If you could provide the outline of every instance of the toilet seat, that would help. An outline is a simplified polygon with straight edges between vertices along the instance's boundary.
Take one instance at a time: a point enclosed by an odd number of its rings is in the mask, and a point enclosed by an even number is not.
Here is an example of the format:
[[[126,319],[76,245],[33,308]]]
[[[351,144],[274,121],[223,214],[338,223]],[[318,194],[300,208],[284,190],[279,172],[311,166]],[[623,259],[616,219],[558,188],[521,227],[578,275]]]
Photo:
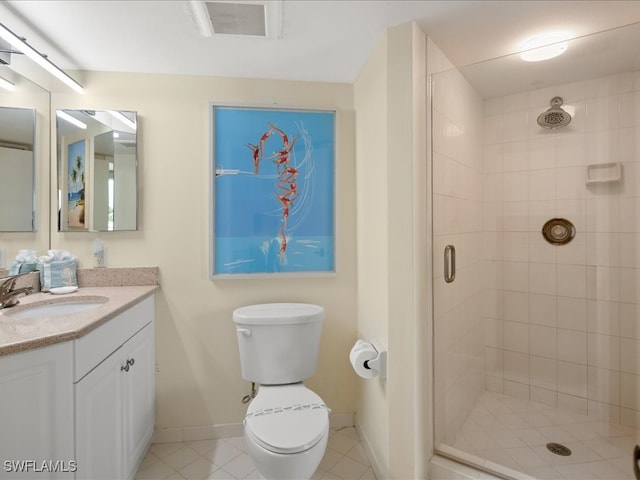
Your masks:
[[[274,453],[291,454],[302,452],[311,448],[327,433],[329,426],[328,414],[329,410],[318,395],[301,384],[277,386],[261,386],[255,399],[251,402],[244,421],[245,431],[248,437],[255,443],[265,449]]]

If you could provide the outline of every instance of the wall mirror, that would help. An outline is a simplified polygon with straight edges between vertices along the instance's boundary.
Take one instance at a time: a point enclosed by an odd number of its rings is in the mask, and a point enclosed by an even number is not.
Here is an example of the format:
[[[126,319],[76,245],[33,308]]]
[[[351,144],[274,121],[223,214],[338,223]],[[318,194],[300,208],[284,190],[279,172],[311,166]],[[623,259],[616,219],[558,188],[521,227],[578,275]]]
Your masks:
[[[35,110],[30,108],[0,107],[0,232],[30,232],[35,230]]]
[[[117,231],[137,229],[138,196],[137,127],[137,113],[132,111],[96,110],[56,110],[58,170],[58,231]]]

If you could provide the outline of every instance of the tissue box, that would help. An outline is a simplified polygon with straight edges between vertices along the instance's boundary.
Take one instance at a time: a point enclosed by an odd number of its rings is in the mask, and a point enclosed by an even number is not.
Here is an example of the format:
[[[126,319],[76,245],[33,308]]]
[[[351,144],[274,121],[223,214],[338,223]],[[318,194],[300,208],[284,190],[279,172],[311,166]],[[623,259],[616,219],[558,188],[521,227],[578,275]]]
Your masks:
[[[14,275],[22,273],[26,273],[34,271],[37,269],[37,264],[34,262],[28,262],[28,263],[17,261],[19,260],[14,260],[11,265],[9,271],[9,275]]]
[[[67,260],[42,262],[40,266],[40,275],[41,291],[48,291],[52,288],[71,286],[77,286],[77,264],[75,259],[71,259]]]
[[[37,269],[37,263],[36,252],[33,250],[24,249],[20,249],[17,255],[14,260],[11,264],[9,271],[9,275],[14,275],[31,272]]]

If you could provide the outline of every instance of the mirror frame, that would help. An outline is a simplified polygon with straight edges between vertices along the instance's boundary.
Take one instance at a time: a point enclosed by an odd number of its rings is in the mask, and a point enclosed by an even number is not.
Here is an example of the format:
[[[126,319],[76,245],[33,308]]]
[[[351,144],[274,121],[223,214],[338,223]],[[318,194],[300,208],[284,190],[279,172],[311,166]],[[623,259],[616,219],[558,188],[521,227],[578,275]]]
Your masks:
[[[138,129],[137,111],[57,109],[56,114],[57,193],[57,232],[85,232],[130,231],[138,230],[139,218],[139,175],[137,139]],[[97,162],[108,157],[97,145],[104,144],[105,133],[111,133],[114,140],[110,148],[113,154],[109,163]],[[69,121],[69,116],[82,124],[73,126]],[[73,192],[69,193],[70,185],[74,185]]]

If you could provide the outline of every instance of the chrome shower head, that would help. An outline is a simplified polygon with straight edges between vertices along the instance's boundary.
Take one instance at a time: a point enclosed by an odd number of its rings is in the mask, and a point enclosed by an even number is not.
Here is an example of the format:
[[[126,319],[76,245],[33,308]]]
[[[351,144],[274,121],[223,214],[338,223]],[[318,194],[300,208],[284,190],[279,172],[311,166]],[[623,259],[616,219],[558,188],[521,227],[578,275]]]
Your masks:
[[[571,122],[571,115],[561,108],[564,100],[560,97],[555,97],[550,101],[551,108],[539,115],[537,119],[537,122],[541,127],[549,129],[554,129],[563,127],[567,125]]]

